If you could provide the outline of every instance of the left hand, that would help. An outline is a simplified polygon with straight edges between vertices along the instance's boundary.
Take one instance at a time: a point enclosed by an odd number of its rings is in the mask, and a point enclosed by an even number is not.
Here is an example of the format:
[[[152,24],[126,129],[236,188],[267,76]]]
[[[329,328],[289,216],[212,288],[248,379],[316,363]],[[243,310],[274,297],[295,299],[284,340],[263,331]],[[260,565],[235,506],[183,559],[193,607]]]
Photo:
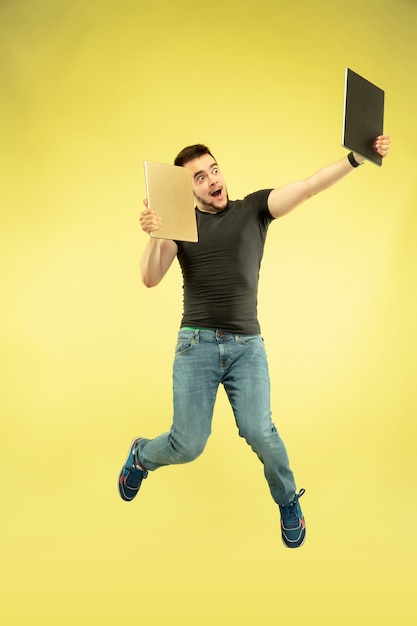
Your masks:
[[[379,135],[375,141],[374,146],[377,153],[384,158],[387,156],[390,148],[391,141],[391,137],[388,135]]]

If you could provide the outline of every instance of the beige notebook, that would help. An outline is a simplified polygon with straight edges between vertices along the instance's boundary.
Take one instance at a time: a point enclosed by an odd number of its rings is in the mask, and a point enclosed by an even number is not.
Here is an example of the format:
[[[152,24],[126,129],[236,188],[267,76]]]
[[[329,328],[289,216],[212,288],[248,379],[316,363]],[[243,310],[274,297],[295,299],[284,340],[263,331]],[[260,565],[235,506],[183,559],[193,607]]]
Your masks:
[[[151,233],[151,237],[175,240],[197,242],[198,238],[195,210],[195,203],[192,188],[192,177],[191,172],[188,168],[150,161],[144,161],[145,180],[148,206],[160,215],[162,222],[160,229]]]

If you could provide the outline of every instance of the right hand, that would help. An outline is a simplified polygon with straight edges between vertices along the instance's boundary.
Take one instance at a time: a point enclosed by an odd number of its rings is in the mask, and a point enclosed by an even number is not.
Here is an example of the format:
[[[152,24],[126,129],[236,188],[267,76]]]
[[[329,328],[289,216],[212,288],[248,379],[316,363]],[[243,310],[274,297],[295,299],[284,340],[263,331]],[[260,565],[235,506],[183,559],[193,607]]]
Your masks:
[[[146,208],[145,210],[141,212],[139,218],[141,227],[144,232],[148,234],[159,229],[161,225],[161,219],[158,213],[152,209],[148,208],[148,203],[147,199],[144,199],[143,202]]]
[[[390,151],[391,137],[388,135],[381,135],[377,137],[377,138],[374,145],[376,151],[384,158],[388,155],[389,149]]]

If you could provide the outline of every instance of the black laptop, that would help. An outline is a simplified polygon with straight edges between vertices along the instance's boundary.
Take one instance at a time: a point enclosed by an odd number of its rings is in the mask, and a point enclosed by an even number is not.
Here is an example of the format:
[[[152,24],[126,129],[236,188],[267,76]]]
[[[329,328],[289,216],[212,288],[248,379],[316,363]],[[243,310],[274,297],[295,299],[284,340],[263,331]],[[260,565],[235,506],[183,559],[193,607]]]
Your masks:
[[[347,67],[345,77],[345,92],[342,145],[360,155],[379,166],[382,166],[382,157],[374,150],[374,140],[383,133],[384,111],[384,91]]]

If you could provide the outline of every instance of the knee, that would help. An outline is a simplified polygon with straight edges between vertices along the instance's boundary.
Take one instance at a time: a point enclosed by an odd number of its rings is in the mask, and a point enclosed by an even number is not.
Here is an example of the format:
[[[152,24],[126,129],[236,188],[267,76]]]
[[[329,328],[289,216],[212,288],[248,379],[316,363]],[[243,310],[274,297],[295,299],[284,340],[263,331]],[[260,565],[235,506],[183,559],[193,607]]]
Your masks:
[[[172,436],[171,435],[170,442],[171,446],[177,457],[179,463],[186,463],[191,462],[198,458],[201,455],[205,448],[206,440],[180,440]]]
[[[246,440],[247,443],[255,450],[271,446],[275,446],[278,438],[277,430],[273,424],[268,425],[268,427],[261,427],[256,424],[251,424],[248,428],[239,428],[239,435]]]

